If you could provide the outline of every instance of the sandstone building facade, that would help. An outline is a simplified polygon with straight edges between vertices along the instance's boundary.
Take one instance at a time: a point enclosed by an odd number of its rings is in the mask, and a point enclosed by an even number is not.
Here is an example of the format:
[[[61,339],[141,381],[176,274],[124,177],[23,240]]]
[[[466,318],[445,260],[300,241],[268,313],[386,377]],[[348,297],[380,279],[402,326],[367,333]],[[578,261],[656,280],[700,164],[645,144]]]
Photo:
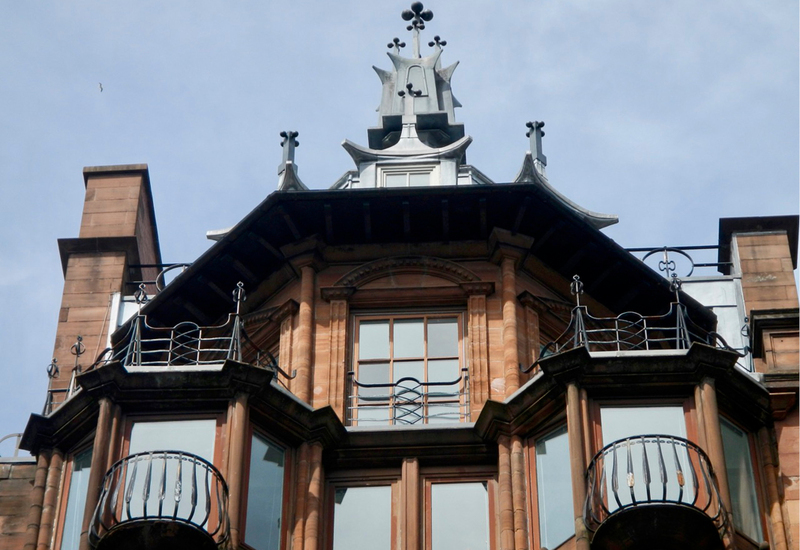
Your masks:
[[[355,165],[327,190],[309,190],[296,174],[294,132],[284,132],[278,188],[233,228],[208,234],[217,242],[170,281],[164,277],[147,165],[85,168],[85,201],[79,237],[59,240],[65,283],[47,401],[43,413],[32,415],[20,442],[35,458],[0,461],[0,549],[241,548],[252,550],[374,548],[414,550],[460,548],[511,549],[712,548],[796,548],[798,543],[798,379],[797,216],[722,219],[714,273],[675,277],[684,249],[658,249],[661,271],[651,269],[638,257],[601,233],[616,217],[586,210],[559,193],[547,179],[541,122],[527,123],[530,148],[513,183],[495,183],[465,160],[471,139],[455,118],[456,101],[449,83],[456,66],[442,67],[443,43],[437,36],[423,56],[420,35],[432,15],[417,2],[402,15],[412,33],[409,58],[394,41],[390,70],[376,69],[383,85],[378,126],[368,130],[368,146],[343,143]]]

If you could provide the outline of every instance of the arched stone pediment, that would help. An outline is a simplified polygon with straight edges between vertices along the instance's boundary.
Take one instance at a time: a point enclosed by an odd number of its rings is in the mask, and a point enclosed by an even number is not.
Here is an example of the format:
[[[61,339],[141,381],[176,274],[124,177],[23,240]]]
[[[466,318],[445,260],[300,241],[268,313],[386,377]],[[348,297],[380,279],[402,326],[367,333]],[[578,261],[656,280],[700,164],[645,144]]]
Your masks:
[[[352,270],[336,282],[333,286],[337,287],[362,288],[379,279],[394,277],[409,280],[407,276],[428,277],[438,278],[456,285],[467,283],[479,282],[480,278],[474,273],[460,265],[445,259],[423,256],[405,256],[385,258],[364,264]]]
[[[476,274],[459,264],[445,259],[423,256],[404,256],[380,259],[360,265],[343,276],[333,286],[321,288],[321,296],[325,301],[338,300],[345,300],[360,307],[391,307],[398,304],[415,307],[432,306],[444,306],[465,304],[469,296],[477,294],[488,295],[494,293],[494,282],[483,282]]]

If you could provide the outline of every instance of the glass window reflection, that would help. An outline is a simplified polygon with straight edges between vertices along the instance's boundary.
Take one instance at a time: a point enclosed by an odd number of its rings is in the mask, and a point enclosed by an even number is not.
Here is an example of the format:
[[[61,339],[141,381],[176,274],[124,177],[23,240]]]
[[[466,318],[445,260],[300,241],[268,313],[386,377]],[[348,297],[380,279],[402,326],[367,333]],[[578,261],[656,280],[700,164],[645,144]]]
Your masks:
[[[431,485],[431,545],[433,550],[470,549],[490,549],[489,509],[488,486],[486,482],[469,482],[467,483],[436,483]]]
[[[555,548],[574,535],[574,523],[572,515],[563,511],[572,509],[572,491],[567,430],[566,426],[538,440],[535,446],[537,499],[538,505],[540,547]]]
[[[391,548],[391,486],[372,486],[370,487],[339,487],[335,489],[334,502],[333,543],[333,550],[379,550]]]
[[[247,501],[245,540],[247,544],[257,550],[278,550],[280,543],[281,518],[283,497],[284,459],[284,450],[257,433],[253,433],[251,446]]]

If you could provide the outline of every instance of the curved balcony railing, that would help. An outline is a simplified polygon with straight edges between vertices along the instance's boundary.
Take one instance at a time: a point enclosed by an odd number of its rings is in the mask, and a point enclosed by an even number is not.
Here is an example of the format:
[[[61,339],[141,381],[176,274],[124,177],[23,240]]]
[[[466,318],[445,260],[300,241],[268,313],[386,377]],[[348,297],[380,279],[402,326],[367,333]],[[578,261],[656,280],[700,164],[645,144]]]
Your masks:
[[[89,537],[91,546],[95,548],[105,535],[126,525],[151,521],[169,521],[191,526],[208,534],[219,547],[229,539],[228,504],[228,489],[222,474],[210,463],[197,455],[176,451],[155,451],[135,454],[119,460],[105,475],[101,495],[92,520]]]
[[[655,505],[672,505],[693,508],[707,515],[721,533],[724,528],[725,516],[715,476],[708,457],[698,446],[683,438],[666,435],[642,435],[619,440],[609,444],[595,455],[587,470],[588,492],[583,516],[590,531],[596,531],[601,524],[616,513],[636,507]]]
[[[469,377],[467,368],[462,368],[460,376],[453,381],[423,382],[413,377],[402,377],[394,383],[365,383],[357,380],[353,371],[348,373],[349,380],[348,417],[351,424],[365,425],[390,424],[398,425],[444,423],[468,421],[470,417],[469,404]]]

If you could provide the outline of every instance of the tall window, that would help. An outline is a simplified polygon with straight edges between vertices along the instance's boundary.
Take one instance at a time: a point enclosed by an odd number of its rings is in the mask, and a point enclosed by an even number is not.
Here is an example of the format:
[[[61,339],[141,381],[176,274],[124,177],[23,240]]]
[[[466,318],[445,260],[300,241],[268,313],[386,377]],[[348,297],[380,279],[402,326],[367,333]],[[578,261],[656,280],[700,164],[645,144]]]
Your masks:
[[[398,316],[386,318],[357,318],[355,354],[356,360],[350,407],[351,417],[358,425],[460,422],[466,415],[466,382],[462,374],[462,323],[460,314],[446,315]]]
[[[758,503],[751,451],[748,435],[733,424],[720,417],[720,421],[728,480],[733,510],[734,522],[737,530],[757,542],[763,541],[762,527],[759,512]]]
[[[280,548],[281,536],[281,517],[283,502],[284,463],[285,453],[283,449],[259,434],[254,432],[251,439],[245,532],[245,542],[251,547],[257,550],[276,550]]]
[[[92,455],[91,447],[73,455],[69,472],[68,484],[69,484],[67,501],[64,516],[64,524],[61,541],[61,550],[78,550],[81,532],[89,478]]]
[[[575,534],[574,520],[570,512],[572,508],[572,490],[567,428],[564,426],[538,439],[535,443],[536,499],[539,522],[539,547],[554,549]]]

